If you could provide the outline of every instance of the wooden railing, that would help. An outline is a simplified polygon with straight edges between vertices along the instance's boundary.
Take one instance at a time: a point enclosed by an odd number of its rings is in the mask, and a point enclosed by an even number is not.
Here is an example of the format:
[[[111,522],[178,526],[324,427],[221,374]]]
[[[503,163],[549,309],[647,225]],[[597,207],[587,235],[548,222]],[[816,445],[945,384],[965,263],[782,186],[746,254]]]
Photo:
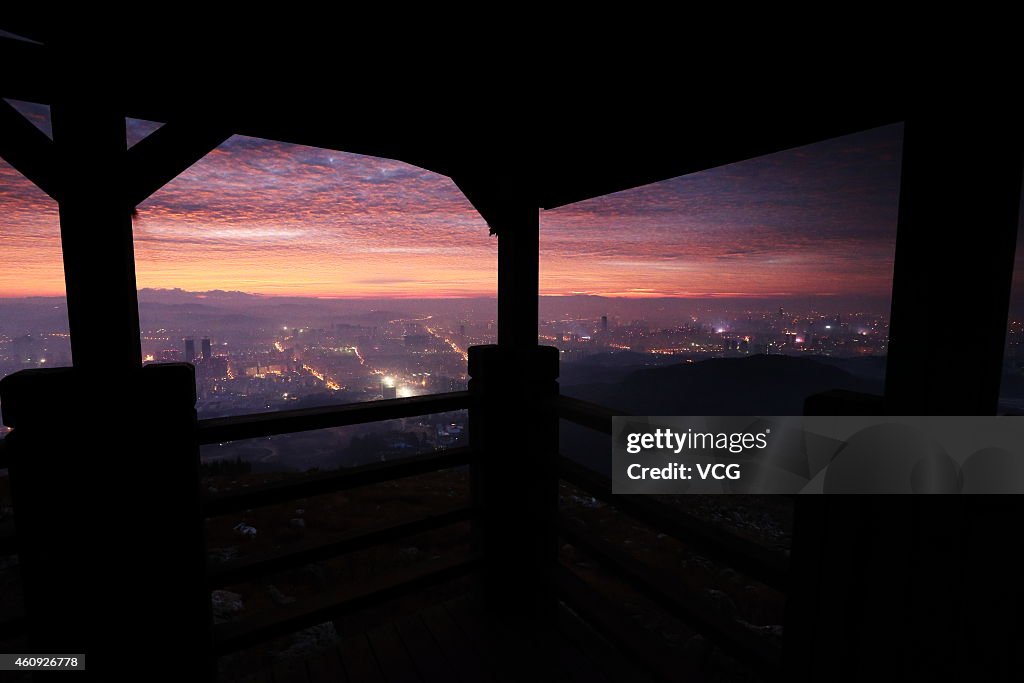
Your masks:
[[[562,518],[559,523],[559,532],[564,538],[601,562],[602,566],[635,590],[653,600],[667,612],[692,627],[703,636],[738,660],[769,676],[777,675],[781,669],[781,650],[766,643],[763,638],[699,597],[680,589],[676,577],[641,562],[618,545],[610,542],[583,525],[572,524]],[[561,455],[558,464],[560,478],[657,532],[667,534],[690,548],[769,586],[786,591],[789,574],[789,560],[786,554],[737,535],[699,518],[678,507],[665,504],[653,496],[613,494],[610,479]],[[611,632],[606,635],[627,647],[634,639],[620,627],[622,620],[611,614],[607,604],[602,605],[581,581],[562,575],[559,581],[562,597],[599,626],[603,623]],[[593,403],[561,396],[548,403],[547,409],[555,411],[561,419],[610,435],[612,431],[612,416],[623,414]],[[649,659],[648,645],[633,653],[643,659]]]
[[[407,569],[354,586],[342,586],[270,612],[214,627],[214,649],[220,655],[337,617],[346,612],[446,581],[473,570],[477,557],[468,553],[459,557],[447,558]],[[273,413],[200,420],[198,424],[198,443],[207,444],[374,422],[465,409],[471,404],[469,392],[451,393]],[[206,495],[203,505],[203,515],[210,517],[351,489],[469,464],[473,459],[472,448],[453,448],[391,461],[307,476],[294,481],[278,482],[258,487]],[[321,541],[229,561],[210,568],[208,579],[211,589],[298,567],[470,520],[475,516],[471,505],[458,505],[420,519],[384,524]]]
[[[368,423],[463,409],[470,406],[470,392],[462,391],[360,403],[199,420],[199,444],[209,444],[289,433]]]
[[[639,522],[680,541],[688,547],[772,587],[785,590],[789,573],[787,556],[732,533],[649,496],[612,494],[611,479],[560,456],[557,463],[560,478]],[[433,561],[353,586],[342,586],[266,613],[214,626],[214,651],[222,654],[340,616],[346,612],[473,572],[480,558],[469,552],[463,555]],[[582,526],[559,521],[560,535],[600,561],[609,571],[730,654],[768,674],[778,672],[780,653],[743,625],[678,587],[672,576],[640,562],[623,549]],[[198,421],[197,440],[202,445],[468,409],[473,401],[469,392],[454,393]],[[391,461],[307,476],[291,481],[277,482],[254,488],[208,494],[203,501],[203,516],[219,516],[471,464],[478,455],[479,443]],[[336,537],[230,561],[209,568],[209,589],[226,586],[475,519],[478,511],[462,503],[418,519],[386,523]],[[605,613],[595,593],[564,569],[557,573],[560,597],[599,626],[615,629],[623,620]],[[614,411],[595,404],[559,396],[542,407],[564,420],[611,435]],[[19,633],[20,618],[0,624],[0,636]],[[0,551],[14,552],[13,534],[0,534]],[[624,633],[608,633],[624,648],[636,639]],[[0,441],[0,466],[4,447]]]

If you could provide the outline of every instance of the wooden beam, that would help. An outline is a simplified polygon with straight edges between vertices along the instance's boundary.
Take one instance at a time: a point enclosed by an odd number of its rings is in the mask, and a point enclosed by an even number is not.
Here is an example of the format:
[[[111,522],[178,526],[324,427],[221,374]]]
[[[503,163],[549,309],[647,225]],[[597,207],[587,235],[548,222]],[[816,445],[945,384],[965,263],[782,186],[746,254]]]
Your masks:
[[[659,111],[640,106],[634,111],[606,113],[595,118],[586,129],[603,131],[599,137],[582,134],[573,115],[579,112],[572,108],[553,112],[548,123],[548,142],[545,149],[553,151],[538,168],[538,206],[546,210],[597,197],[898,122],[905,117],[905,109],[900,103],[877,99],[865,99],[863,111],[846,110],[842,105],[800,106],[801,100],[793,99],[777,110],[760,110],[753,116],[745,106],[722,99],[681,115],[674,107]],[[787,98],[772,92],[772,101],[784,102]]]
[[[202,118],[184,118],[168,122],[127,151],[128,170],[126,196],[129,206],[135,207],[228,139],[233,133],[228,126]]]
[[[475,455],[469,448],[456,448],[404,458],[399,460],[371,464],[329,472],[325,474],[302,477],[296,481],[284,481],[253,488],[242,489],[216,494],[206,498],[203,506],[204,516],[211,517],[295,500],[374,484],[469,464]]]
[[[886,385],[889,415],[992,415],[997,409],[1019,219],[1024,145],[1018,106],[979,98],[970,115],[947,109],[945,99],[908,117],[905,128],[900,202],[896,243]],[[951,333],[936,332],[941,324],[954,324]]]
[[[52,198],[59,201],[56,177],[54,144],[46,135],[6,101],[0,99],[0,157]]]
[[[206,419],[199,421],[199,444],[206,444],[359,424],[439,413],[469,408],[471,399],[469,391],[461,391],[349,404]]]
[[[625,416],[626,413],[619,412],[594,403],[566,396],[561,395],[546,405],[547,409],[555,411],[561,419],[598,431],[611,436],[613,432],[613,416]]]
[[[498,343],[503,346],[528,347],[538,344],[539,250],[539,215],[532,185],[527,180],[529,171],[522,165],[516,171],[516,162],[511,152],[505,152],[502,157],[509,156],[509,169],[483,162],[469,167],[474,171],[452,177],[454,181],[485,220],[493,234],[498,234]]]
[[[78,97],[69,95],[51,104],[51,112],[61,188],[60,197],[60,223],[73,361],[74,367],[103,373],[105,377],[136,370],[142,366],[133,238],[130,206],[126,205],[124,190],[127,181],[125,120],[123,113],[95,95]]]
[[[32,102],[47,103],[53,99],[53,86],[54,74],[52,50],[45,46],[14,39],[0,38],[0,64],[4,65],[3,77],[0,81],[0,97]]]

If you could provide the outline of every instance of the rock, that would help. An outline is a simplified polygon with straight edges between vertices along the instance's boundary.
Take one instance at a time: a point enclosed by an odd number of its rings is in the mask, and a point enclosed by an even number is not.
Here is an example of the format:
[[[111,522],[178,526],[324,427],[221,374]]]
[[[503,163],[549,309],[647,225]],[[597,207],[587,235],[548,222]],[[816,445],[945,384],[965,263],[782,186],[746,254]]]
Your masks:
[[[736,613],[736,608],[735,604],[728,594],[722,591],[714,589],[705,589],[713,605],[720,610],[732,614]]]
[[[243,522],[238,523],[232,530],[248,538],[253,539],[257,536],[257,529]]]
[[[294,597],[284,595],[277,587],[271,584],[266,587],[267,592],[275,603],[281,606],[292,604],[296,601]]]
[[[212,609],[215,623],[219,623],[230,620],[234,616],[244,610],[244,605],[241,595],[225,590],[213,590],[211,595]]]

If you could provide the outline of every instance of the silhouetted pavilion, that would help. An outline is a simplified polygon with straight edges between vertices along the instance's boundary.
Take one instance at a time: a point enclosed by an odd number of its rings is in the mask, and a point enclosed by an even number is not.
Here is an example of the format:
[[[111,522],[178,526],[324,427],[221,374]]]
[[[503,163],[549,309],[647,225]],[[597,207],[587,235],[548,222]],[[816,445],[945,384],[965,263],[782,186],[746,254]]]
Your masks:
[[[3,27],[36,42],[0,38],[0,96],[51,105],[53,141],[0,101],[0,156],[59,203],[74,368],[19,372],[2,382],[4,422],[14,428],[0,452],[13,484],[17,533],[1,540],[20,554],[28,613],[0,623],[0,636],[24,635],[33,651],[89,651],[91,672],[155,671],[179,681],[213,671],[213,657],[465,574],[479,577],[478,640],[441,643],[491,669],[506,667],[541,680],[560,674],[644,680],[695,680],[701,673],[676,668],[674,658],[639,638],[616,610],[558,564],[560,479],[788,594],[782,660],[638,562],[577,528],[562,532],[738,659],[784,680],[862,680],[891,670],[972,674],[976,680],[1001,680],[1020,670],[1022,544],[1016,524],[1022,509],[1017,498],[820,498],[798,501],[792,556],[769,555],[749,542],[665,511],[651,501],[611,496],[609,481],[558,456],[559,419],[611,433],[610,410],[558,396],[558,353],[537,343],[539,210],[893,122],[906,123],[885,397],[828,394],[808,400],[808,413],[986,415],[996,411],[1021,191],[1021,120],[996,89],[930,82],[920,70],[838,70],[827,83],[779,67],[769,85],[758,74],[692,77],[693,65],[669,79],[615,83],[610,71],[523,73],[482,55],[483,76],[420,78],[418,59],[470,58],[482,45],[445,49],[440,38],[390,45],[417,66],[398,74],[371,63],[348,36],[342,43],[305,21],[301,40],[205,30],[171,20],[171,38],[98,29],[56,30],[44,21],[10,22]],[[234,133],[396,159],[450,176],[498,235],[498,344],[470,349],[470,391],[265,415],[197,420],[191,365],[142,366],[131,220],[134,207]],[[369,531],[325,546],[207,571],[203,517],[465,464],[473,468],[474,504],[443,516]],[[471,446],[259,489],[200,494],[199,445],[465,408],[471,413]],[[459,521],[473,520],[474,552],[360,587],[339,586],[315,602],[215,627],[210,614],[210,588]],[[126,152],[124,116],[167,123]],[[430,677],[430,651],[418,651],[416,635],[402,630],[419,680]],[[269,59],[306,78],[267,83],[259,65]],[[930,335],[934,318],[960,314],[964,333]],[[582,643],[580,660],[557,664],[563,638]],[[184,48],[207,59],[202,69],[172,61]],[[120,60],[106,63],[90,46],[118,45]],[[668,108],[680,89],[689,107]]]

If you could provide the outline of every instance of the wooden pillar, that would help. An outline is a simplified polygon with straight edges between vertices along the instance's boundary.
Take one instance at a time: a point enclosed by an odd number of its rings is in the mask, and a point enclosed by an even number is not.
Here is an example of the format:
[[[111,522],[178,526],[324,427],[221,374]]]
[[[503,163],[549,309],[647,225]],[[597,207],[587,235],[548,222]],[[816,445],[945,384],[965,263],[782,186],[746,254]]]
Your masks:
[[[127,672],[156,672],[172,680],[213,680],[211,596],[206,581],[204,525],[201,511],[193,368],[186,364],[150,365],[122,378],[115,386],[97,382],[97,374],[77,368],[26,370],[0,380],[4,422],[14,430],[5,438],[32,652],[86,654],[87,667],[97,679],[109,680]]]
[[[496,219],[502,223],[498,235],[498,343],[503,346],[526,347],[535,346],[538,340],[539,256],[539,210],[528,202],[503,206]]]
[[[559,350],[538,344],[539,249],[539,211],[521,182],[500,182],[485,174],[484,178],[469,176],[458,183],[498,236],[498,344],[469,348],[469,385],[473,398],[470,414],[470,437],[476,456],[472,470],[473,497],[479,515],[474,530],[474,545],[482,556],[482,597],[490,635],[492,663],[523,679],[551,669],[555,656],[557,613],[554,573],[557,563],[558,457],[558,417],[548,406],[558,395]],[[511,642],[520,643],[513,652],[506,647]]]
[[[127,163],[124,116],[111,92],[98,88],[86,99],[61,90],[52,104],[54,177],[59,208],[73,361],[73,368],[22,371],[0,381],[4,423],[13,428],[6,443],[31,645],[35,652],[86,653],[88,670],[103,680],[131,671],[179,679],[213,680],[211,605],[205,570],[204,526],[201,513],[193,367],[183,364],[142,367]],[[88,69],[73,69],[75,54],[62,52],[63,82],[96,75]]]
[[[61,232],[73,363],[76,368],[103,373],[108,378],[139,368],[141,364],[140,334],[130,205],[125,198],[126,178],[126,144],[124,115],[109,106],[101,94],[90,98],[69,96],[54,102],[51,107],[58,177]]]
[[[488,615],[523,632],[538,633],[556,622],[553,574],[557,559],[558,474],[557,469],[558,417],[544,408],[545,404],[558,396],[558,351],[555,347],[511,348],[496,345],[470,347],[469,354],[470,390],[474,397],[470,413],[470,439],[478,454],[472,473],[474,502],[480,511],[475,543],[483,558],[483,598]]]
[[[1014,610],[1024,595],[1017,579],[1024,567],[1021,544],[1015,541],[1022,506],[1015,496],[806,496],[797,500],[785,637],[788,681],[932,680],[945,677],[978,680],[1009,680],[1020,671],[1016,645],[1024,632]],[[814,397],[806,405],[807,414],[992,415],[997,406],[1021,194],[1022,158],[1020,119],[980,101],[975,114],[947,113],[945,101],[908,118],[906,125],[885,402],[839,395]]]
[[[1022,136],[1019,118],[992,103],[979,102],[976,113],[965,116],[961,108],[948,110],[945,102],[936,102],[934,107],[906,120],[886,385],[886,396],[890,414],[994,415],[997,407],[1020,206],[1022,174]]]

